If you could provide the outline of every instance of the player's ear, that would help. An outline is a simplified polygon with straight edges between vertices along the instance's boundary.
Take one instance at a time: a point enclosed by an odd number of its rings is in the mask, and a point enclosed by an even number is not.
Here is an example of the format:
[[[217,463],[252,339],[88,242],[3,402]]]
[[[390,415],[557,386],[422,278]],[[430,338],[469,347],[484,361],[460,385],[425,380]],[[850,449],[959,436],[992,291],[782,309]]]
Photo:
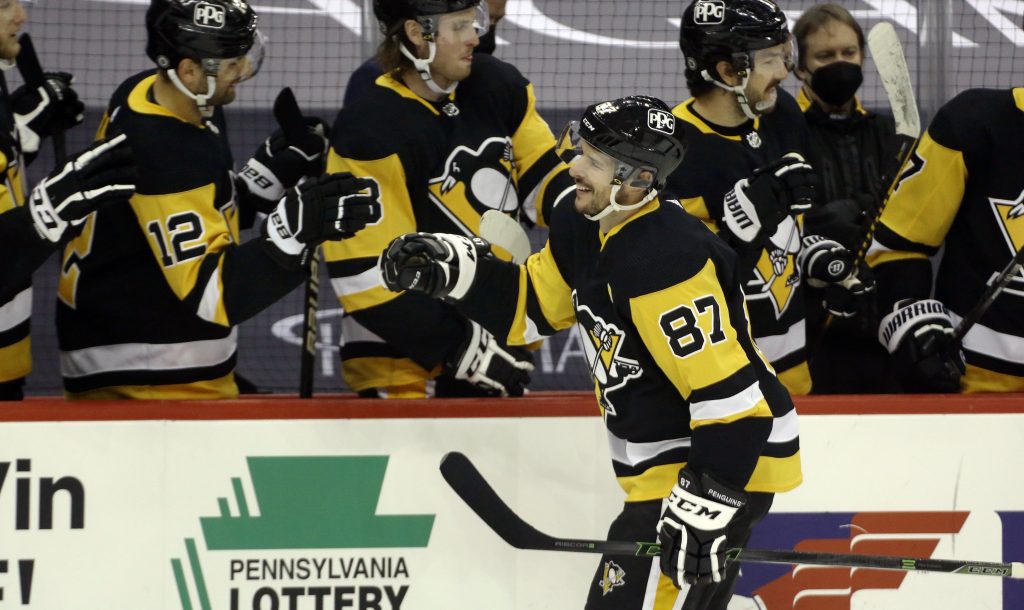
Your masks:
[[[192,59],[184,58],[178,64],[175,69],[179,78],[184,85],[191,90],[193,86],[201,75],[201,70],[199,65]]]
[[[408,40],[418,49],[426,42],[423,35],[423,27],[415,20],[410,19],[405,21],[404,26],[404,31]]]
[[[715,68],[724,83],[730,86],[735,86],[739,84],[740,80],[731,62],[723,60],[716,63]]]

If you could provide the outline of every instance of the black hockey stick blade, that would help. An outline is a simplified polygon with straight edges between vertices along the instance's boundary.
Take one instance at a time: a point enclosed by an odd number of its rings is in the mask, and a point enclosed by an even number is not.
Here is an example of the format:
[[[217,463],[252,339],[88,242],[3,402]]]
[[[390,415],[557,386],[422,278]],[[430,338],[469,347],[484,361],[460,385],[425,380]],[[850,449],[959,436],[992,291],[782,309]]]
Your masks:
[[[642,556],[657,556],[660,552],[660,545],[652,543],[640,543],[556,538],[543,533],[521,519],[497,494],[467,457],[459,452],[450,452],[443,457],[440,467],[442,475],[456,493],[492,530],[513,547],[526,550],[543,550],[618,554]]]
[[[450,452],[443,457],[440,468],[443,477],[468,506],[496,533],[511,546],[519,549],[594,553],[654,557],[660,555],[661,547],[659,543],[570,539],[556,538],[541,532],[524,521],[502,500],[465,455],[458,452]],[[1024,577],[1024,562],[1003,563],[849,554],[817,553],[794,551],[733,548],[726,552],[729,558],[743,562],[826,566],[998,576],[1019,579]]]
[[[34,89],[46,85],[45,74],[40,63],[30,35],[24,32],[18,39],[21,48],[16,59],[16,64],[25,84]],[[61,165],[66,159],[66,146],[64,130],[55,129],[51,136],[53,144],[56,162]]]
[[[292,90],[290,87],[283,87],[274,101],[273,112],[276,120],[284,132],[285,138],[288,142],[294,142],[306,132],[306,126],[303,115]]]

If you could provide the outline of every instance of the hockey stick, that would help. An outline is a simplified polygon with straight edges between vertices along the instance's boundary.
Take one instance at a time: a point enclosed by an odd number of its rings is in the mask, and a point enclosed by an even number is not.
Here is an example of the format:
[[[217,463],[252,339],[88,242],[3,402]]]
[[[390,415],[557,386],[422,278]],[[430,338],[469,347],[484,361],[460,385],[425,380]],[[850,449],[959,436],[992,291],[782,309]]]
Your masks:
[[[652,557],[659,556],[662,546],[657,543],[556,538],[541,532],[522,520],[497,494],[467,457],[460,452],[450,452],[443,457],[440,468],[443,477],[464,502],[497,534],[510,545],[518,549],[575,552]],[[794,551],[747,549],[734,548],[727,552],[728,559],[749,562],[933,572],[999,576],[1019,579],[1024,577],[1024,562],[1003,563],[849,554],[817,553]]]
[[[304,298],[304,313],[302,331],[303,342],[300,363],[299,398],[311,398],[313,394],[313,374],[316,352],[317,330],[317,316],[319,293],[319,266],[320,250],[318,246],[311,255],[308,268],[309,276],[305,283]],[[291,87],[285,87],[279,93],[274,103],[273,110],[275,118],[284,133],[285,139],[288,143],[296,142],[306,133],[306,124]]]
[[[505,202],[512,185],[515,168],[515,161],[511,143],[507,143],[505,150],[510,167],[508,178],[497,210],[488,210],[482,215],[480,223],[480,236],[487,241],[504,249],[512,255],[512,262],[519,264],[524,263],[532,251],[527,233],[517,219],[504,213]]]
[[[863,261],[869,248],[881,215],[898,183],[900,173],[921,133],[921,122],[903,49],[895,30],[890,22],[879,22],[868,33],[868,46],[888,98],[895,125],[895,138],[898,146],[893,165],[882,174],[880,184],[887,189],[873,214],[872,221],[865,232],[854,265]]]
[[[41,87],[51,89],[46,82],[45,74],[41,66],[30,35],[24,32],[18,39],[21,48],[16,59],[18,69],[26,85],[34,89]],[[63,164],[66,159],[66,147],[65,134],[62,129],[55,129],[51,135],[55,156],[55,160],[58,165]]]
[[[988,286],[979,299],[977,303],[961,320],[954,331],[954,338],[958,344],[971,328],[979,321],[1010,282],[1014,275],[1018,274],[1024,266],[1024,248],[1020,248],[1009,263],[994,279]]]

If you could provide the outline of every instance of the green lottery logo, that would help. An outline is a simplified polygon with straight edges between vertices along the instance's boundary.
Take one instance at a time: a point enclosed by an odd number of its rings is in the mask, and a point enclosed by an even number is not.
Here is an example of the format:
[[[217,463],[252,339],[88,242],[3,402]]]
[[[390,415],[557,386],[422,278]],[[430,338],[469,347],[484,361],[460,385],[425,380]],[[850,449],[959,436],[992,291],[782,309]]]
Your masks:
[[[227,497],[218,498],[219,516],[199,518],[207,551],[285,551],[327,549],[378,549],[421,548],[428,546],[435,515],[377,515],[376,511],[389,456],[304,456],[299,457],[248,457],[247,463],[257,507],[249,507],[241,477],[231,478],[231,488],[239,514],[231,515]],[[404,558],[346,559],[333,557],[261,561],[260,565],[282,565],[281,572],[293,573],[296,569],[334,579],[375,576],[385,578],[409,577]],[[188,572],[181,558],[172,558],[171,563],[182,610],[193,610],[193,594],[201,610],[212,610],[211,598],[200,558],[200,549],[194,538],[185,538]],[[399,608],[408,586],[396,587],[336,587],[332,594],[328,587],[310,587],[308,592],[333,597],[352,594],[352,607]],[[244,569],[251,575],[252,566],[245,567],[242,560],[231,559],[231,578]],[[230,592],[230,609],[249,607],[246,601],[239,605],[237,587]],[[274,591],[263,586],[257,593],[266,597]],[[276,571],[262,571],[270,580],[277,577]],[[294,596],[295,587],[285,587],[285,591]],[[281,599],[284,608],[292,600]],[[326,607],[332,607],[333,599],[328,598]],[[369,605],[359,602],[369,598]]]

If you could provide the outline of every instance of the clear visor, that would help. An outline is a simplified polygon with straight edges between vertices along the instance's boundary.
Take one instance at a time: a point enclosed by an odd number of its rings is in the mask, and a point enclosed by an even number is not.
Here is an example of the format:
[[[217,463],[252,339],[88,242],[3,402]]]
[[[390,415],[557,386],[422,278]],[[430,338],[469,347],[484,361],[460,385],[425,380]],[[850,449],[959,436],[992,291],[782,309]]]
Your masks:
[[[245,55],[236,58],[220,59],[204,59],[202,63],[205,71],[210,74],[214,74],[229,82],[237,83],[251,79],[260,71],[265,55],[265,38],[258,29],[254,37],[253,45]]]
[[[557,141],[555,151],[559,158],[568,165],[571,165],[582,153],[581,139],[579,133],[579,121],[570,121],[563,129],[560,136]]]
[[[612,170],[612,178],[609,184],[627,184],[632,187],[646,189],[651,188],[657,172],[654,168],[642,166],[635,166],[614,158],[592,146],[588,155],[584,154],[582,145],[583,139],[580,134],[580,125],[578,121],[570,121],[563,129],[559,138],[556,143],[555,152],[562,161],[568,165],[580,162],[588,162],[600,171]]]
[[[795,65],[794,47],[791,40],[783,44],[755,51],[751,54],[753,70],[763,73],[776,73],[783,70],[787,72],[792,72]]]
[[[459,40],[464,40],[474,37],[480,37],[486,34],[490,27],[490,16],[487,2],[482,0],[471,12],[463,11],[442,15],[438,22],[438,34],[448,39]]]

